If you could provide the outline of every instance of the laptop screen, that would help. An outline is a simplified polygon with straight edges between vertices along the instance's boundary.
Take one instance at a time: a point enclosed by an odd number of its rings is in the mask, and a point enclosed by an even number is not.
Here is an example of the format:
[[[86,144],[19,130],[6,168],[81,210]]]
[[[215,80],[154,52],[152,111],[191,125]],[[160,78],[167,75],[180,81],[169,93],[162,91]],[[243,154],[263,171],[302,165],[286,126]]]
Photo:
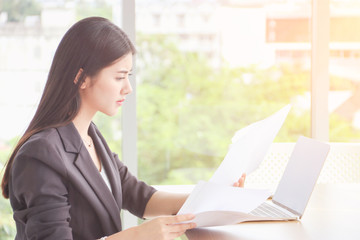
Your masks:
[[[301,216],[303,215],[305,208],[311,195],[330,148],[329,144],[323,143],[313,139],[301,136],[298,140],[291,155],[288,163],[274,195],[272,200],[296,212]]]

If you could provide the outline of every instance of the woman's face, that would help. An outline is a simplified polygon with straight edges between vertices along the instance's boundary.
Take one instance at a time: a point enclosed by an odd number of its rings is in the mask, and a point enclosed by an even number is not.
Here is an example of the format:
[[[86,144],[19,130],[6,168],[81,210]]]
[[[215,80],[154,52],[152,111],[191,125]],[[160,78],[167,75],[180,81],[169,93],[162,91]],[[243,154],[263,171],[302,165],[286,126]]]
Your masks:
[[[123,103],[126,97],[126,95],[132,92],[132,88],[129,79],[129,75],[132,69],[132,54],[130,53],[121,58],[111,65],[102,69],[99,73],[92,77],[87,77],[80,89],[80,93],[82,101],[82,107],[95,114],[98,111],[102,112],[107,115],[112,116],[116,114],[119,108]]]

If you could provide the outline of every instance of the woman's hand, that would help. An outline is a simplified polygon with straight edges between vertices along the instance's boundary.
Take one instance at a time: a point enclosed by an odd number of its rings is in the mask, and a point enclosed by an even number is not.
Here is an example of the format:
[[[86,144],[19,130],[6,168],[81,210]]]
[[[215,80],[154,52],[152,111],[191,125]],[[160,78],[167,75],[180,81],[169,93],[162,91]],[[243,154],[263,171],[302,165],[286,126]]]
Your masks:
[[[192,220],[196,217],[192,214],[187,214],[185,215],[170,216],[158,217],[153,219],[138,226],[138,237],[134,239],[143,239],[152,240],[150,239],[159,240],[170,240],[178,237],[185,233],[186,230],[191,229],[196,227],[196,224],[191,222],[183,223],[184,222]]]
[[[238,181],[233,184],[234,187],[244,187],[246,176],[246,175],[244,172],[241,177],[240,177]]]
[[[185,215],[168,216],[164,216],[155,218],[151,220],[145,222],[138,226],[130,228],[108,237],[107,239],[112,240],[129,239],[140,240],[144,239],[149,240],[171,240],[176,238],[184,234],[186,230],[191,229],[196,227],[196,224],[192,222],[186,222],[195,219],[195,215],[191,214],[183,214]]]

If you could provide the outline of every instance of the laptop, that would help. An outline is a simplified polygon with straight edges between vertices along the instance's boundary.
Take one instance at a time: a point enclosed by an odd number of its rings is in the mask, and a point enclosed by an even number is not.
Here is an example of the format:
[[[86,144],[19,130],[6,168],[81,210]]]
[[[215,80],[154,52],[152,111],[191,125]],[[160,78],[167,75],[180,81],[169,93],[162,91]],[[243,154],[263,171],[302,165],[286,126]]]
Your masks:
[[[250,221],[273,220],[299,220],[303,215],[314,188],[330,149],[330,145],[307,137],[301,136],[298,140],[291,155],[283,175],[271,200],[265,202],[248,214],[253,216]]]

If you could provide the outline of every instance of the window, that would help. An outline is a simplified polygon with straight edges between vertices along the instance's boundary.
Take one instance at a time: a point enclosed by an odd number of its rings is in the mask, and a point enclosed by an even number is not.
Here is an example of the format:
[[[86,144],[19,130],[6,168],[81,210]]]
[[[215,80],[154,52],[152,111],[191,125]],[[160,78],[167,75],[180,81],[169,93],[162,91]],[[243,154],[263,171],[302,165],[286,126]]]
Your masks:
[[[138,173],[140,178],[151,184],[193,184],[200,180],[207,180],[225,156],[232,137],[235,131],[255,121],[262,119],[289,103],[295,105],[277,138],[277,142],[295,142],[299,135],[311,136],[310,101],[310,92],[311,48],[310,44],[311,14],[311,1],[300,1],[296,3],[272,1],[265,1],[261,3],[210,1],[159,1],[153,2],[138,0],[136,4],[136,23],[138,58],[137,88],[138,140]],[[159,14],[157,9],[161,9],[162,25],[150,29],[146,21],[145,12],[150,15],[152,10]],[[202,16],[204,10],[211,21],[195,21],[191,24],[179,24],[179,21],[172,21],[172,16],[183,19],[196,19]]]
[[[354,31],[360,24],[360,12],[355,10],[360,6],[358,1],[331,1],[330,8],[330,53],[329,66],[330,82],[329,101],[330,123],[330,141],[341,142],[359,142],[360,138],[360,74],[359,67],[360,61],[359,57],[360,45],[360,35],[358,31]]]

